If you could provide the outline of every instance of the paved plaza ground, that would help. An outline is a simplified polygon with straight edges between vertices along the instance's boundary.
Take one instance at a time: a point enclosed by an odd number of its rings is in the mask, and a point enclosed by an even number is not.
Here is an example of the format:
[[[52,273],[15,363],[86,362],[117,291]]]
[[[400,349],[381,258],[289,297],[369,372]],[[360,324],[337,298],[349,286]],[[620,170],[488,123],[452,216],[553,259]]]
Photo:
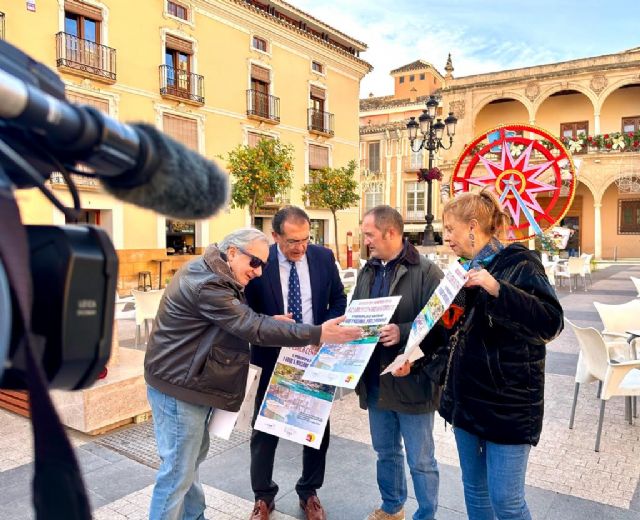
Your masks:
[[[600,453],[593,451],[599,408],[595,385],[587,385],[580,393],[574,430],[568,428],[578,350],[575,336],[567,328],[548,348],[544,430],[540,444],[532,450],[527,476],[527,496],[534,519],[640,520],[640,418],[631,426],[624,419],[623,398],[614,398],[607,406]],[[96,520],[146,519],[155,470],[158,465],[151,422],[130,426],[96,437],[70,432],[85,478]],[[332,432],[325,486],[318,492],[331,520],[362,520],[380,502],[375,479],[375,457],[371,446],[366,413],[358,408],[354,393],[349,393],[335,404],[332,416]],[[207,498],[206,518],[215,520],[248,519],[253,501],[249,480],[249,432],[236,432],[229,441],[214,440],[200,471]],[[30,425],[26,419],[0,410],[0,519],[30,519],[34,517],[30,500],[30,485],[33,469]],[[595,272],[591,290],[571,293],[566,288],[557,290],[566,315],[578,325],[602,327],[592,302],[623,303],[637,296],[628,275],[640,276],[640,266],[614,265]],[[436,451],[441,473],[439,520],[466,518],[457,456],[451,429],[438,417],[435,428]],[[282,440],[276,458],[275,479],[281,487],[273,519],[302,518],[294,488],[301,466],[301,447]],[[133,328],[123,322],[120,332],[122,346],[133,346]],[[406,508],[408,516],[417,508],[412,494]]]

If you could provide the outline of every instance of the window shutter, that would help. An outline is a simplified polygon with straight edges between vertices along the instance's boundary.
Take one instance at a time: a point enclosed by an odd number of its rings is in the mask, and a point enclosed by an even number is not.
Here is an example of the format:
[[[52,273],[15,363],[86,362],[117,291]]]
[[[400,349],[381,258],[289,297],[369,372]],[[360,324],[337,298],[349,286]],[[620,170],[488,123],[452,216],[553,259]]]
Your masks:
[[[166,48],[188,54],[193,54],[193,46],[191,42],[184,40],[172,35],[168,34],[166,36]]]
[[[310,85],[310,96],[317,99],[325,100],[325,94],[326,94],[325,90],[316,86],[312,85]]]
[[[329,166],[329,148],[315,145],[309,145],[309,169],[320,169],[325,168]]]
[[[87,105],[95,108],[108,115],[109,113],[109,104],[107,100],[102,99],[91,96],[86,95],[67,91],[66,96],[68,101],[75,103]]]
[[[269,70],[254,64],[251,64],[251,75],[252,79],[263,82],[268,83],[270,82],[270,72]]]
[[[65,0],[65,11],[82,16],[95,20],[102,21],[102,12],[100,8],[90,5],[84,3],[78,0]]]
[[[176,140],[193,150],[198,151],[198,134],[197,121],[192,119],[182,117],[169,114],[163,114],[163,131]]]
[[[247,138],[248,136],[247,142],[249,147],[255,147],[258,143],[260,140],[269,139],[273,139],[270,136],[253,132],[248,132]]]

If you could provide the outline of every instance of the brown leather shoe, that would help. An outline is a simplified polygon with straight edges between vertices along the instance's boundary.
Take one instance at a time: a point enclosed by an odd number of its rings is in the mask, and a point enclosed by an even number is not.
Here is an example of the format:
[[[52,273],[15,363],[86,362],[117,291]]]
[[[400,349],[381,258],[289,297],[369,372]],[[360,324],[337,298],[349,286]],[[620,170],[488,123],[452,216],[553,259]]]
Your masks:
[[[268,504],[263,500],[257,500],[255,503],[249,520],[269,520],[269,515],[274,509],[274,501]]]
[[[313,495],[314,496],[309,497],[306,502],[300,499],[300,506],[304,511],[306,520],[326,520],[326,515],[325,511],[320,502],[317,496]]]

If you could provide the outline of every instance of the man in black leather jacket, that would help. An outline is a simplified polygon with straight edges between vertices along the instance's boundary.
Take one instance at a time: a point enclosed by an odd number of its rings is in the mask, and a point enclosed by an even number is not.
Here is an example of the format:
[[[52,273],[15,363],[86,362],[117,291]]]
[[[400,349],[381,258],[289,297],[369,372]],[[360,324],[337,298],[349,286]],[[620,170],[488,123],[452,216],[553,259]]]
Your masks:
[[[154,431],[161,461],[151,502],[150,519],[202,519],[205,506],[204,494],[198,479],[198,467],[206,456],[209,445],[208,422],[214,409],[238,411],[244,397],[250,354],[249,343],[272,345],[302,346],[325,341],[343,343],[361,336],[359,328],[338,326],[343,318],[332,319],[319,326],[294,323],[285,316],[269,317],[255,313],[245,304],[244,289],[251,279],[261,275],[268,257],[268,242],[264,233],[247,227],[231,233],[221,241],[219,246],[209,246],[202,257],[187,264],[175,275],[164,293],[149,342],[145,358],[145,379],[148,384],[148,396],[154,419]]]

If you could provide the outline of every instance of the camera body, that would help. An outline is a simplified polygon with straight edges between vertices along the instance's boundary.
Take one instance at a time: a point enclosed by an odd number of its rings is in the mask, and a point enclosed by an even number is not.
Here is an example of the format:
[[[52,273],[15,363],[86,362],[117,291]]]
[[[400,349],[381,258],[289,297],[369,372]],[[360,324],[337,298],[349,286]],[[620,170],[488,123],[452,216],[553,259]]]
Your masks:
[[[44,340],[33,343],[36,356],[50,388],[73,390],[90,386],[103,370],[110,356],[117,279],[118,261],[113,245],[104,230],[94,226],[26,226],[29,249],[29,263],[33,293],[32,332]],[[25,346],[18,340],[24,335],[16,307],[15,287],[10,286],[0,257],[0,388],[22,389],[27,387],[27,370],[22,350]],[[65,100],[64,84],[54,72],[7,43],[0,40],[0,70],[8,73],[27,84],[59,100]],[[57,167],[46,154],[41,153],[38,134],[13,125],[7,120],[0,118],[0,139],[37,171],[43,183]],[[0,155],[0,188],[9,195],[13,187],[30,188],[38,185],[15,165]],[[0,240],[12,240],[6,236],[0,236]]]

